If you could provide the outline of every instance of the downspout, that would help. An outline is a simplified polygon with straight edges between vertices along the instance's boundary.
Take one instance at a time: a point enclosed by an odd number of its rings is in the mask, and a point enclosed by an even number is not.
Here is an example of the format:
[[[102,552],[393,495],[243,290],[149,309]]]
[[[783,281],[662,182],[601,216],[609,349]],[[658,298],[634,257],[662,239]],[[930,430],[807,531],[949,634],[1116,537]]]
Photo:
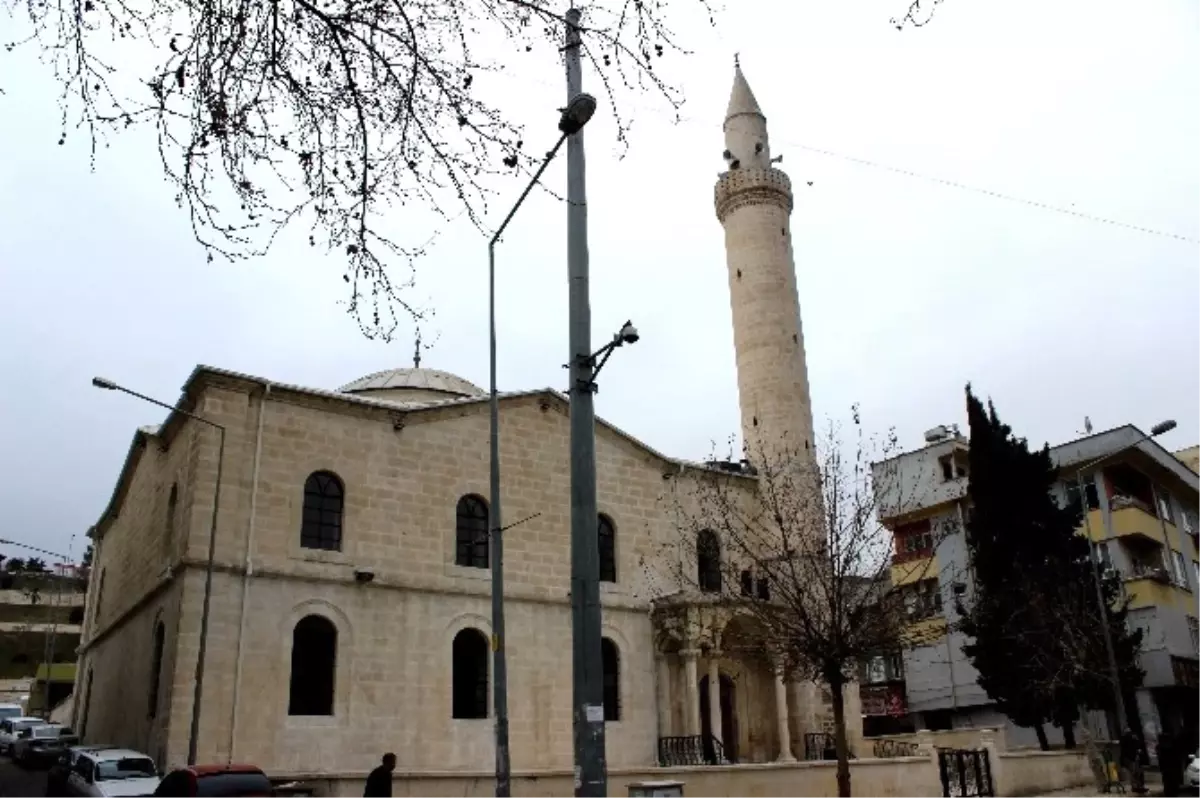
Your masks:
[[[255,441],[255,450],[252,470],[248,533],[245,549],[242,587],[239,611],[239,632],[237,640],[236,662],[232,697],[229,742],[227,749],[227,763],[233,763],[238,725],[238,709],[244,661],[248,596],[251,583],[252,569],[252,556],[256,530],[257,504],[265,411],[266,405],[271,392],[271,385],[264,382],[264,390],[260,400]]]

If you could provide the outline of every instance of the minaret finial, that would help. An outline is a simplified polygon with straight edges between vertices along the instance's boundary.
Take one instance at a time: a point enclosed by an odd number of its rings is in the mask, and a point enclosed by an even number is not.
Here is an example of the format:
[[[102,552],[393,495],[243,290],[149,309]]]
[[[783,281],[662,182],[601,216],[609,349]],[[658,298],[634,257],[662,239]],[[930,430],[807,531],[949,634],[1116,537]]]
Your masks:
[[[740,69],[740,53],[735,52],[735,69]]]
[[[414,368],[419,369],[421,360],[421,337],[420,328],[416,327],[414,359]]]

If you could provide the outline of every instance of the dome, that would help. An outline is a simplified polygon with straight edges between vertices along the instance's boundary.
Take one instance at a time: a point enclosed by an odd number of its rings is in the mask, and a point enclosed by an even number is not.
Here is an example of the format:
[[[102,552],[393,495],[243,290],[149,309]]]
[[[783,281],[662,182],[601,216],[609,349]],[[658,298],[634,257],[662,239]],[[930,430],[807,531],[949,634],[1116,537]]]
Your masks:
[[[407,402],[427,402],[463,397],[477,397],[486,395],[484,391],[461,377],[439,370],[420,368],[398,368],[378,372],[364,376],[341,387],[340,392],[360,395],[370,398]]]

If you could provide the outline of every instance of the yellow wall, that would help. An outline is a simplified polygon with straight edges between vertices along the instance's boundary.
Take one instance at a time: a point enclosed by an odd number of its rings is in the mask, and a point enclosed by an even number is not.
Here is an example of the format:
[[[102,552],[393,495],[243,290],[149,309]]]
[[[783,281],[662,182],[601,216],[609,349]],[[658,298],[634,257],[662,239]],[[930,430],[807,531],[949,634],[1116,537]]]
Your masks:
[[[892,566],[891,573],[893,584],[897,586],[909,584],[931,578],[938,578],[939,568],[936,555],[916,559]]]

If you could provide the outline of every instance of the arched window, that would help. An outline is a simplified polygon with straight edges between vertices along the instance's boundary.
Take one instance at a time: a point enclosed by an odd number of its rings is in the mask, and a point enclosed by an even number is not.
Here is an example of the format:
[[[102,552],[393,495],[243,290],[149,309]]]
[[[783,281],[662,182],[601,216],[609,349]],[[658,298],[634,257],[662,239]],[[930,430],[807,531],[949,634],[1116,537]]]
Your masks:
[[[333,715],[337,650],[337,629],[329,619],[319,615],[308,615],[297,623],[293,632],[290,688],[288,714],[295,716],[310,716]]]
[[[168,496],[163,541],[163,554],[169,557],[173,550],[175,535],[175,526],[177,510],[178,496],[178,491],[177,484],[172,483]]]
[[[344,500],[344,490],[342,482],[334,473],[319,470],[308,477],[305,484],[301,540],[302,547],[332,551],[340,551],[342,546],[342,523]]]
[[[615,583],[617,579],[615,541],[615,528],[611,518],[600,513],[598,529],[599,563],[599,581]]]
[[[479,719],[488,717],[488,660],[489,648],[487,639],[478,629],[468,628],[457,632],[452,644],[452,717],[456,719]]]
[[[703,592],[712,593],[718,593],[722,590],[721,559],[720,543],[716,533],[711,530],[706,529],[699,532],[697,538],[697,580],[699,589]]]
[[[464,495],[458,501],[456,511],[456,546],[455,563],[460,566],[487,569],[489,565],[489,509],[485,500],[476,495]]]
[[[154,631],[153,653],[152,658],[152,670],[150,676],[150,684],[148,714],[149,718],[154,718],[157,712],[165,638],[165,627],[161,621],[156,624]]]
[[[602,678],[604,717],[605,721],[619,721],[621,717],[620,692],[620,658],[617,646],[611,639],[605,637],[601,639]]]

